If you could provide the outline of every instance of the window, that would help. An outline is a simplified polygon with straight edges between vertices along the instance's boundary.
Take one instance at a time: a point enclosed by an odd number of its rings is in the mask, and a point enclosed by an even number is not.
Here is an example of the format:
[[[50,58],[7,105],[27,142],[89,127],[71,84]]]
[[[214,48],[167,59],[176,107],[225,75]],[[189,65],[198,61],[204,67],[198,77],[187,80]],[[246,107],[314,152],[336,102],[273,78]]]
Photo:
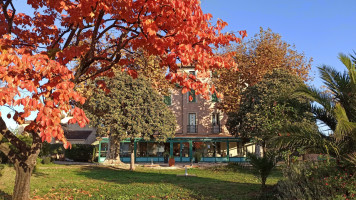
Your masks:
[[[191,89],[191,90],[188,94],[188,102],[196,102],[196,99],[195,90]]]
[[[220,114],[218,113],[213,113],[212,116],[212,133],[221,133],[222,131],[221,132],[220,119]]]
[[[191,74],[195,76],[195,74],[196,76],[195,71],[189,71],[189,74]]]
[[[213,92],[212,97],[212,102],[218,102],[219,100],[215,92],[214,94]]]
[[[171,99],[171,95],[167,96],[165,94],[164,99],[164,103],[167,105],[171,105],[172,104]]]
[[[119,151],[120,157],[130,157],[131,152],[130,151],[130,143],[120,143],[120,153]]]
[[[220,118],[219,113],[213,113],[212,116],[212,124],[213,126],[217,126],[220,125]]]
[[[196,115],[196,113],[189,113],[188,116],[188,123],[187,132],[190,133],[197,133]]]
[[[137,144],[136,157],[146,157],[147,155],[147,142],[137,142]]]

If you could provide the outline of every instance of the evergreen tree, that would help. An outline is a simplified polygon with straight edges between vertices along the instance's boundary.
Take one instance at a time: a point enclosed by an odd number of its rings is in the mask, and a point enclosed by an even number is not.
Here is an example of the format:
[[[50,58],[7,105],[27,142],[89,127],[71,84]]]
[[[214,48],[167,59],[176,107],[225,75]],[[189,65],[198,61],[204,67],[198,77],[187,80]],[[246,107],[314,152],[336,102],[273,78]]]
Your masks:
[[[248,87],[243,93],[242,102],[238,111],[229,114],[227,125],[231,133],[246,138],[253,138],[256,142],[262,146],[264,155],[265,155],[267,143],[271,138],[279,135],[283,132],[284,127],[299,124],[307,124],[316,128],[315,121],[310,111],[310,104],[308,100],[304,98],[291,98],[293,92],[297,88],[304,84],[300,78],[284,70],[274,70],[273,73],[267,74],[262,81],[255,85]]]
[[[148,140],[164,141],[174,136],[176,125],[175,117],[169,108],[164,104],[162,96],[155,91],[147,80],[141,77],[134,79],[125,73],[117,72],[114,78],[100,78],[107,84],[106,87],[110,92],[98,88],[98,79],[92,84],[93,90],[83,107],[87,116],[90,120],[91,125],[97,128],[97,132],[99,136],[109,136],[110,146],[107,157],[108,161],[120,161],[119,154],[119,147],[120,141],[127,139],[131,141],[130,145],[131,155],[131,162],[130,169],[134,171],[134,150],[133,146],[135,138],[141,138]]]

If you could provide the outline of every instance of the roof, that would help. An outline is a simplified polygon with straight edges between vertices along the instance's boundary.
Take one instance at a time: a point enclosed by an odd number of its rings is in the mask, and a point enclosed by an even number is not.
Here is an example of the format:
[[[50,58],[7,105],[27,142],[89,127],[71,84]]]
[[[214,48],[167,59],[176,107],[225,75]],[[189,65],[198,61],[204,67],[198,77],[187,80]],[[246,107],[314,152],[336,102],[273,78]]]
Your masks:
[[[84,140],[88,138],[88,137],[92,132],[92,130],[69,130],[65,132],[65,134],[66,138],[70,140],[71,139],[84,139]]]

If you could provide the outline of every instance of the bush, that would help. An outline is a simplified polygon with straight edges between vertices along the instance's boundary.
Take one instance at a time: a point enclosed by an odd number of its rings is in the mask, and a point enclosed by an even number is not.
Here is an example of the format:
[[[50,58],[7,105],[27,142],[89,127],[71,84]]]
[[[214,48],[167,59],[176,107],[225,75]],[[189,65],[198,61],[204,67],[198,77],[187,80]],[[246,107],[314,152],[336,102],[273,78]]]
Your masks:
[[[263,157],[259,157],[254,154],[248,153],[247,158],[248,156],[249,162],[252,166],[254,173],[261,181],[261,188],[263,191],[266,187],[266,182],[268,177],[272,171],[272,170],[275,166],[274,158],[272,154],[268,154]]]
[[[57,159],[57,155],[63,155],[64,155],[65,151],[63,144],[50,144],[46,142],[44,142],[42,146],[41,151],[39,155],[39,157],[43,157],[50,156],[56,159]],[[61,156],[63,157],[65,156]]]
[[[195,162],[199,162],[201,160],[202,156],[203,155],[199,152],[195,152],[193,156],[195,160]]]
[[[87,144],[73,144],[71,149],[67,149],[65,150],[65,154],[66,158],[76,161],[81,162],[93,162],[95,158],[96,154],[96,150],[97,151],[95,146]]]
[[[287,180],[277,182],[277,193],[276,197],[279,199],[348,199],[352,199],[355,197],[356,193],[355,185],[356,181],[355,173],[336,165],[335,162],[329,164],[325,162],[301,162],[299,163],[295,163],[284,169],[283,173]]]
[[[50,157],[46,157],[42,160],[42,164],[51,164],[52,162],[52,158]]]

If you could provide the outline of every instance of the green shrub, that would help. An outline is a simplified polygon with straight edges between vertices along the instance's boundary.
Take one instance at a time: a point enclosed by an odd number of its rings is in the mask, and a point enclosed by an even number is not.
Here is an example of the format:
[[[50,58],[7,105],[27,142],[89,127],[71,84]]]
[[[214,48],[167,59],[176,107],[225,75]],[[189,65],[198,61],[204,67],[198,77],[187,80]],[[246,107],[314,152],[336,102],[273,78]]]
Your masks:
[[[65,154],[66,158],[76,161],[81,162],[93,162],[95,158],[96,151],[96,147],[92,145],[86,144],[73,144],[71,149],[67,149],[65,150]]]
[[[354,171],[348,171],[348,169],[341,166],[337,166],[335,162],[329,164],[325,162],[299,162],[291,165],[291,166],[284,169],[283,173],[287,180],[277,182],[277,193],[276,197],[279,199],[354,199],[356,194],[355,183],[356,183],[356,179]]]
[[[42,146],[41,151],[39,155],[39,157],[45,157],[47,156],[56,157],[57,153],[59,155],[64,155],[65,151],[63,144],[50,144],[46,142],[44,142]]]
[[[202,157],[202,153],[198,152],[194,152],[194,155],[193,156],[195,160],[195,162],[199,162],[200,161]]]
[[[42,164],[48,164],[52,163],[52,158],[50,157],[46,157],[42,160]]]
[[[266,182],[268,177],[272,171],[272,170],[275,166],[274,158],[273,155],[269,154],[268,154],[263,157],[259,157],[254,154],[248,153],[247,158],[248,156],[249,162],[252,166],[253,171],[256,176],[261,179],[261,188],[263,191],[266,187]]]
[[[36,161],[36,165],[41,164],[43,160],[42,158],[38,157],[37,157]]]

